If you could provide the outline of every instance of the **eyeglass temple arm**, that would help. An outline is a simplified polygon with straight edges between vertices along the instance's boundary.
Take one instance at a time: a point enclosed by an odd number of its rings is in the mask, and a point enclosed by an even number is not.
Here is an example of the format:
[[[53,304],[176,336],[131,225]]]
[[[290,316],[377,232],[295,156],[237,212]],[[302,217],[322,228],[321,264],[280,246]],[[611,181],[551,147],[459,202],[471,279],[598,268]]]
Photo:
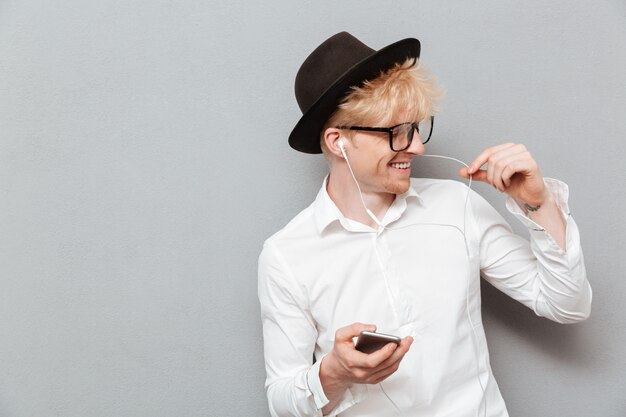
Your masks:
[[[392,128],[380,127],[371,127],[351,126],[337,126],[338,129],[358,130],[369,131],[384,132],[388,132],[392,130]]]

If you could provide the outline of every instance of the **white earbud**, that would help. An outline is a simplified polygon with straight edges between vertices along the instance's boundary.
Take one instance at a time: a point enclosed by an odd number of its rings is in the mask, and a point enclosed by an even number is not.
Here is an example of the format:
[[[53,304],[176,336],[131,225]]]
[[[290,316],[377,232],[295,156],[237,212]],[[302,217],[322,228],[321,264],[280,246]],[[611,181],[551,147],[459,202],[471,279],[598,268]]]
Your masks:
[[[345,159],[347,160],[347,156],[346,154],[343,140],[340,139],[337,143],[339,147],[344,158]]]

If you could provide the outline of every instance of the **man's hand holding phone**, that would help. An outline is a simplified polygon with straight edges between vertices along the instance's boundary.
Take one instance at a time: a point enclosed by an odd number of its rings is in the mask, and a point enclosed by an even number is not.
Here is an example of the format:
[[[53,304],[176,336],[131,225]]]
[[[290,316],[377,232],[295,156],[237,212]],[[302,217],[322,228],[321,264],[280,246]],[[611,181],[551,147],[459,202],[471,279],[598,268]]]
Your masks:
[[[324,357],[320,366],[320,380],[325,393],[330,402],[322,411],[326,414],[332,410],[348,387],[353,383],[370,384],[377,384],[384,380],[397,370],[401,361],[413,342],[413,338],[408,336],[400,340],[400,345],[390,342],[380,349],[368,354],[357,350],[353,342],[353,338],[359,336],[362,331],[373,332],[377,329],[375,325],[356,323],[339,329],[335,333],[334,348]]]

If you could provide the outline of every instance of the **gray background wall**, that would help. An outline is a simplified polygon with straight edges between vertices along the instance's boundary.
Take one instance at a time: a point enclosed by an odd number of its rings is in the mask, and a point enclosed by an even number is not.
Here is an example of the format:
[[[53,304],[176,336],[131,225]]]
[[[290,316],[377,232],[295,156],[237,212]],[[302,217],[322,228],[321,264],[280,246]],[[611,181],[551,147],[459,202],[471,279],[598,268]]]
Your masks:
[[[469,161],[487,146],[507,141],[526,143],[545,174],[570,184],[572,211],[580,227],[594,299],[592,317],[582,324],[563,326],[544,320],[489,286],[483,285],[485,319],[493,367],[512,416],[626,416],[626,360],[624,220],[625,195],[623,161],[626,149],[626,6],[623,1],[389,1],[217,2],[195,1],[0,1],[0,416],[32,416],[267,416],[259,309],[256,293],[256,262],[263,241],[313,200],[325,171],[323,158],[295,153],[285,140],[300,114],[293,98],[293,78],[302,60],[316,45],[335,32],[348,30],[376,49],[407,36],[422,40],[424,61],[445,88],[446,97],[429,152],[446,154]],[[422,160],[413,175],[454,178],[458,167],[448,161]],[[504,214],[503,197],[480,183],[476,188]]]

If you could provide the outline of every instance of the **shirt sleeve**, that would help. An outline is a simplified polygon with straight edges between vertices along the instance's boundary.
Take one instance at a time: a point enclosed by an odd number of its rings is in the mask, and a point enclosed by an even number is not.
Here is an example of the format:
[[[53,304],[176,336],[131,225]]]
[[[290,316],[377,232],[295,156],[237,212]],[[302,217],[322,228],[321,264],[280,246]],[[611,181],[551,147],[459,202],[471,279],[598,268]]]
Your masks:
[[[512,198],[507,197],[506,208],[528,228],[530,235],[530,242],[514,233],[504,218],[486,201],[479,195],[472,192],[472,210],[479,237],[481,275],[495,287],[530,308],[538,315],[559,323],[572,323],[582,321],[588,318],[591,310],[592,292],[586,273],[578,228],[569,210],[568,203],[568,188],[566,184],[554,179],[544,178],[545,184],[552,193],[566,223],[566,251],[562,250],[550,235],[539,225],[527,216]]]
[[[288,267],[274,246],[267,241],[259,258],[258,283],[258,290],[263,328],[265,367],[267,375],[265,386],[270,412],[273,417],[282,416],[294,416],[299,417],[322,416],[322,408],[329,403],[319,378],[319,368],[323,357],[312,363],[317,336],[315,324],[308,308],[308,303],[303,290],[290,274]],[[328,416],[333,416],[350,407],[362,399],[365,393],[362,387],[356,385],[346,391],[342,399]]]

